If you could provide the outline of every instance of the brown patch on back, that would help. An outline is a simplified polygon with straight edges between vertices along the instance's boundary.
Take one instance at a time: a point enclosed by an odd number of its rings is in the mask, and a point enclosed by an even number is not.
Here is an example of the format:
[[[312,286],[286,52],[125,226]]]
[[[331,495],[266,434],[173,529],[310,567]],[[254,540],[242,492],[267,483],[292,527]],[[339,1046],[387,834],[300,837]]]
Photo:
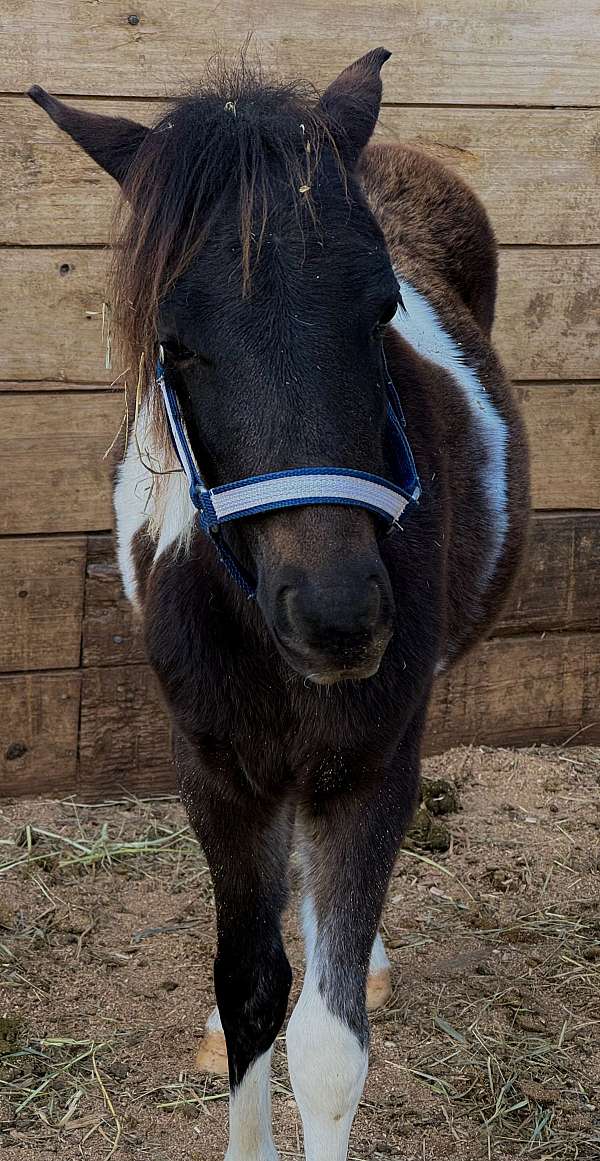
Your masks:
[[[406,145],[376,144],[368,147],[361,156],[359,175],[370,206],[384,232],[394,265],[403,270],[406,260],[417,262],[420,268],[430,268],[457,293],[484,331],[489,334],[494,315],[497,261],[497,250],[494,235],[483,205],[461,178],[447,170],[440,162]]]

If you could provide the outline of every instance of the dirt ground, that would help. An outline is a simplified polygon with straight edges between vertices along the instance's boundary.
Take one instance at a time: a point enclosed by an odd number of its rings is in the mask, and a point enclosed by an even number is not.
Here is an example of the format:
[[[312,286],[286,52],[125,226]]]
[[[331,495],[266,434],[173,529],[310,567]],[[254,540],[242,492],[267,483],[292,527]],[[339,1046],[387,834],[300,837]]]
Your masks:
[[[600,1158],[600,749],[570,750],[457,750],[425,762],[425,775],[450,779],[458,791],[460,809],[421,824],[414,843],[398,859],[384,915],[384,937],[393,963],[394,995],[373,1019],[370,1074],[351,1138],[351,1159],[495,1161],[524,1154],[537,1160]],[[2,1161],[146,1158],[151,1161],[217,1161],[226,1146],[227,1084],[194,1072],[194,1053],[212,1004],[213,906],[207,869],[174,799],[87,805],[64,802],[21,801],[0,803],[0,1144]],[[302,1157],[301,1135],[280,1038],[275,1048],[274,1133],[283,1158]],[[297,995],[303,966],[294,906],[285,921]]]

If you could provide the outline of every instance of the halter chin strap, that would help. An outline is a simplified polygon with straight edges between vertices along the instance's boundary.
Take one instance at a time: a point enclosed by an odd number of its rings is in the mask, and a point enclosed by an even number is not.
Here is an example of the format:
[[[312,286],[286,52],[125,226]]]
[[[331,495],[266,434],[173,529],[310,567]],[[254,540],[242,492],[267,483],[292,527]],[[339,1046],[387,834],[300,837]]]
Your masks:
[[[156,381],[161,389],[173,444],[188,481],[191,499],[197,511],[200,526],[213,541],[224,566],[247,596],[255,596],[256,584],[234,555],[221,534],[221,524],[288,507],[322,504],[350,505],[365,508],[382,517],[392,531],[410,506],[418,501],[421,490],[412,452],[405,431],[405,420],[397,393],[385,365],[387,402],[386,448],[395,479],[393,483],[380,476],[348,468],[324,467],[303,467],[254,476],[208,489],[201,474],[187,438],[177,396],[166,380],[162,357],[156,363]]]

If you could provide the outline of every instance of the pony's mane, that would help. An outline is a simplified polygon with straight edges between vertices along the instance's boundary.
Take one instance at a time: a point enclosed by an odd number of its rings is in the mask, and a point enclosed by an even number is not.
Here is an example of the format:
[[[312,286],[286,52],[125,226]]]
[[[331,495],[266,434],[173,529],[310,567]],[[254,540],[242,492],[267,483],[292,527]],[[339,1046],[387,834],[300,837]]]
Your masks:
[[[225,203],[237,196],[239,216],[239,257],[242,294],[248,292],[253,265],[258,261],[270,212],[282,199],[282,180],[291,192],[300,228],[305,215],[316,216],[310,188],[323,144],[328,144],[343,175],[343,167],[326,119],[318,106],[315,91],[301,82],[278,84],[264,80],[258,68],[250,69],[244,57],[235,68],[213,62],[203,85],[174,103],[149,132],[132,165],[116,219],[111,298],[116,329],[129,372],[143,389],[151,382],[156,352],[156,323],[160,301],[204,245]]]

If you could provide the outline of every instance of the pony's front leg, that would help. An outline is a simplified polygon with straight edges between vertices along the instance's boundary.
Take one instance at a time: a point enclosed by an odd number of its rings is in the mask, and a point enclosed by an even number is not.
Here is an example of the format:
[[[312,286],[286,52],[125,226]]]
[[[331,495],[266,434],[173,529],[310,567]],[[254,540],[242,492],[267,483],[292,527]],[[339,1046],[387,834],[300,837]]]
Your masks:
[[[414,807],[418,782],[418,739],[406,739],[391,769],[367,773],[368,786],[363,784],[365,771],[344,770],[343,777],[323,778],[324,785],[347,780],[344,790],[336,794],[321,790],[317,781],[299,814],[304,837],[305,889],[304,916],[308,964],[303,989],[288,1026],[287,1040],[290,1075],[303,1122],[306,1161],[346,1161],[350,1131],[367,1074],[369,1032],[366,1005],[366,988],[369,965],[383,901],[396,853]]]
[[[196,1063],[199,1071],[222,1076],[228,1076],[227,1052],[221,1019],[217,1006],[208,1017],[204,1035],[197,1052]],[[374,1011],[382,1007],[390,997],[392,992],[391,968],[381,936],[378,932],[373,945],[370,960],[366,995],[367,1011]],[[307,919],[304,924],[306,936],[308,926],[315,926]],[[308,897],[306,903],[311,904]]]
[[[182,798],[208,860],[215,891],[218,943],[214,974],[217,1003],[227,1046],[230,1084],[230,1133],[226,1161],[278,1161],[271,1130],[270,1068],[273,1043],[284,1022],[291,980],[291,970],[281,943],[280,919],[287,895],[287,868],[291,830],[291,808],[281,793],[275,797],[261,797],[251,786],[228,750],[208,754],[179,743],[177,756]]]

